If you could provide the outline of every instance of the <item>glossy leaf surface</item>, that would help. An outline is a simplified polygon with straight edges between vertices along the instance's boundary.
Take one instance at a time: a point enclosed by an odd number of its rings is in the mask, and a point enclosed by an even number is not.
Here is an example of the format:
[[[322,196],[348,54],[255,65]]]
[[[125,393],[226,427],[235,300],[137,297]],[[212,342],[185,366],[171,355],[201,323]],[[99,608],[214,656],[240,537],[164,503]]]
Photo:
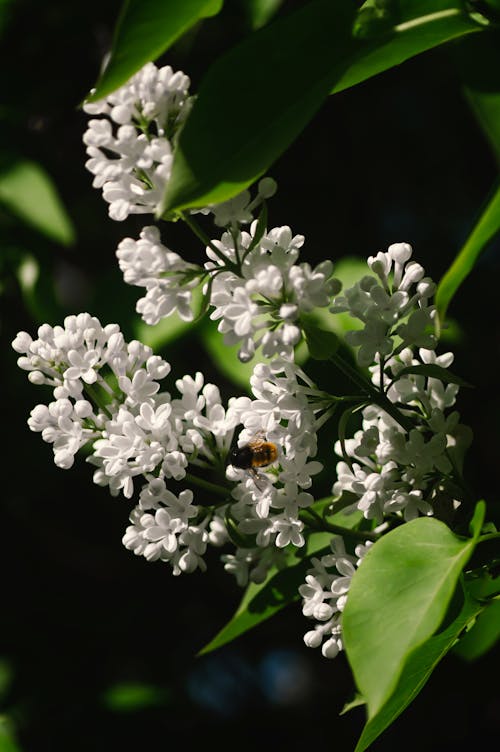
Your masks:
[[[454,535],[444,523],[432,518],[418,518],[391,531],[376,542],[353,577],[343,617],[343,633],[346,652],[358,687],[367,702],[370,719],[376,715],[391,696],[410,653],[434,634],[443,619],[463,568],[474,548],[479,528],[472,539],[461,539]]]

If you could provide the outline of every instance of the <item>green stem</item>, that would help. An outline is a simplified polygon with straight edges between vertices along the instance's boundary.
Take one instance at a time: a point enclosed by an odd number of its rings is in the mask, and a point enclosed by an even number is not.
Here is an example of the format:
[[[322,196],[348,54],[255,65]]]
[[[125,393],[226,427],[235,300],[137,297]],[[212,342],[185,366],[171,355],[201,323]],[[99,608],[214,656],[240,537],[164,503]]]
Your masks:
[[[108,409],[99,397],[96,389],[90,384],[85,384],[84,390],[94,404],[95,405],[110,418],[112,417],[112,413]]]
[[[332,533],[362,541],[369,540],[374,541],[378,539],[379,535],[372,532],[355,530],[330,523],[314,511],[310,509],[304,509],[299,515],[302,520],[308,525],[319,531],[331,532]],[[313,518],[316,524],[311,524],[312,520],[307,519],[306,514]]]
[[[361,374],[341,357],[336,352],[330,356],[331,361],[357,386],[370,396],[371,400],[388,414],[408,432],[414,427],[413,422],[401,413],[395,405],[382,393],[377,389]]]
[[[214,253],[223,263],[225,267],[239,275],[239,267],[235,264],[222,253],[212,241],[199,226],[195,220],[189,215],[187,213],[181,212],[181,217],[186,224],[201,241],[206,246],[210,247]]]
[[[222,496],[229,501],[228,489],[218,485],[219,484],[212,483],[190,473],[187,473],[185,477],[187,481],[188,481],[194,485],[218,496]]]
[[[491,533],[484,534],[484,535],[479,537],[477,542],[480,543],[490,540],[500,538],[500,530],[499,532]]]

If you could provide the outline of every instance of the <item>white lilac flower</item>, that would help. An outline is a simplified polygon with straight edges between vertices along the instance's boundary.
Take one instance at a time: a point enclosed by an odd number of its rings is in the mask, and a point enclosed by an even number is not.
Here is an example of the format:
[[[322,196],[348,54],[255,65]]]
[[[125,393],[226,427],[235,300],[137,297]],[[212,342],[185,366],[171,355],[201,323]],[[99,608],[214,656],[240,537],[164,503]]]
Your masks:
[[[204,213],[213,212],[213,220],[215,225],[237,231],[240,225],[249,224],[253,221],[255,209],[259,207],[265,200],[271,197],[276,193],[277,185],[275,181],[269,177],[265,177],[260,180],[257,185],[257,194],[253,200],[249,190],[244,190],[232,198],[218,204],[210,205],[201,211]]]
[[[331,552],[319,557],[312,557],[312,567],[308,570],[305,583],[298,588],[302,599],[302,611],[305,616],[316,621],[315,627],[304,635],[304,642],[309,647],[322,647],[322,655],[327,658],[334,658],[343,649],[341,632],[341,614],[345,606],[352,577],[372,543],[368,541],[355,547],[355,555],[347,554],[341,536],[334,536],[330,544]]]
[[[160,391],[160,381],[171,371],[168,363],[152,353],[150,348],[136,341],[127,343],[116,325],[102,326],[96,318],[86,313],[66,318],[63,326],[41,326],[36,340],[23,331],[19,333],[12,345],[20,355],[19,366],[37,376],[37,382],[52,386],[55,400],[48,405],[36,405],[28,422],[31,430],[40,432],[44,440],[53,446],[55,464],[62,468],[70,468],[78,451],[85,445],[89,449],[87,460],[95,467],[94,482],[109,488],[111,494],[131,498],[138,482],[141,488],[139,501],[126,534],[126,545],[150,560],[168,560],[176,573],[204,568],[203,557],[209,537],[210,513],[193,504],[193,491],[186,489],[175,495],[166,485],[185,479],[189,463],[206,468],[215,467],[222,471],[242,411],[248,407],[249,398],[233,398],[224,409],[218,387],[205,383],[201,373],[179,379],[176,384],[180,396],[172,399],[169,393]]]
[[[375,257],[369,257],[368,262],[372,275],[367,275],[337,298],[330,310],[335,313],[347,311],[350,315],[361,320],[364,325],[360,330],[347,333],[346,339],[353,347],[358,348],[357,356],[360,366],[369,366],[375,361],[388,358],[405,347],[417,347],[432,349],[436,346],[436,338],[433,331],[434,307],[428,303],[435,289],[432,281],[424,276],[424,270],[419,264],[411,260],[412,248],[407,242],[390,245],[386,253],[379,252]]]
[[[239,357],[243,360],[251,359],[260,345],[265,358],[290,355],[301,337],[300,316],[318,307],[327,307],[340,289],[340,282],[332,276],[333,264],[328,260],[312,268],[308,263],[296,264],[304,239],[302,235],[293,236],[289,226],[278,227],[264,233],[260,238],[256,237],[258,224],[253,222],[249,232],[224,233],[221,239],[212,241],[212,247],[207,248],[208,263],[204,266],[212,276],[210,302],[214,309],[210,317],[218,322],[218,328],[228,345],[240,343]],[[229,260],[225,268],[223,259]]]
[[[138,300],[136,309],[148,325],[154,325],[164,318],[176,311],[182,320],[189,321],[193,319],[192,300],[193,289],[198,285],[203,272],[202,268],[186,262],[177,254],[162,244],[158,227],[148,226],[141,231],[140,238],[136,241],[131,238],[126,238],[120,242],[116,254],[126,283],[145,288],[147,294]]]
[[[102,117],[90,120],[83,139],[87,149],[88,160],[85,167],[94,175],[93,186],[103,190],[103,197],[109,204],[110,218],[120,221],[132,213],[155,213],[170,177],[175,139],[190,109],[189,78],[180,71],[174,72],[170,66],[158,68],[150,61],[124,85],[98,102],[84,104],[84,109],[88,114]]]

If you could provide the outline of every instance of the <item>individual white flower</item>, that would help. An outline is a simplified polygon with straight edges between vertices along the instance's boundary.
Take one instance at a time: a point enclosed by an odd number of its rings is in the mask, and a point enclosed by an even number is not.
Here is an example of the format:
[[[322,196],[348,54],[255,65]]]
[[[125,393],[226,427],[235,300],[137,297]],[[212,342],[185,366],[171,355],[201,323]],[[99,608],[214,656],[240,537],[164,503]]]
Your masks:
[[[330,309],[333,313],[346,312],[362,321],[364,325],[361,329],[347,334],[347,341],[354,347],[359,348],[357,355],[359,364],[365,368],[378,359],[387,359],[398,348],[415,346],[430,349],[436,347],[436,338],[431,329],[434,317],[434,308],[428,304],[434,289],[432,281],[423,277],[424,269],[411,259],[412,247],[405,243],[392,244],[385,253],[379,252],[376,256],[368,258],[368,265],[375,276],[366,276],[338,297]],[[402,344],[396,344],[396,336],[402,340]]]

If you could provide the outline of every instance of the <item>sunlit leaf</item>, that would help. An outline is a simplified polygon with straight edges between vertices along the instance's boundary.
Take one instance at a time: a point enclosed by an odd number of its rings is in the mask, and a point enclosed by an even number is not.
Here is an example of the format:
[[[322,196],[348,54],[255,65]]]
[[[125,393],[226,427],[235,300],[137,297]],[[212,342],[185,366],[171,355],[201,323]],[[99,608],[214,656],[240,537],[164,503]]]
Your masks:
[[[364,752],[396,719],[410,704],[423,688],[439,662],[443,659],[453,646],[464,629],[473,622],[482,607],[478,602],[466,597],[459,615],[440,633],[435,635],[411,652],[405,664],[395,690],[389,699],[374,716],[369,719],[355,748],[355,752]]]
[[[442,621],[464,566],[473,551],[479,531],[478,518],[474,517],[475,536],[470,539],[459,539],[444,523],[432,518],[419,518],[404,524],[385,535],[373,545],[353,577],[343,617],[343,635],[346,652],[359,690],[367,702],[370,720],[378,713],[394,691],[408,656],[413,650],[432,636]],[[484,515],[484,503],[478,504],[478,514]]]
[[[63,245],[71,245],[75,240],[75,233],[72,222],[65,209],[52,180],[45,170],[37,163],[26,161],[19,161],[0,172],[0,201],[14,214],[20,219],[51,239]]]
[[[201,19],[219,13],[223,0],[152,0],[125,0],[116,27],[110,56],[93,91],[85,101],[97,101],[122,85],[146,63],[155,60],[163,53],[183,34]]]
[[[500,229],[500,188],[496,188],[486,205],[482,213],[467,240],[451,265],[438,284],[435,300],[440,324],[444,323],[448,307],[460,286],[472,270],[480,254],[484,251]]]

